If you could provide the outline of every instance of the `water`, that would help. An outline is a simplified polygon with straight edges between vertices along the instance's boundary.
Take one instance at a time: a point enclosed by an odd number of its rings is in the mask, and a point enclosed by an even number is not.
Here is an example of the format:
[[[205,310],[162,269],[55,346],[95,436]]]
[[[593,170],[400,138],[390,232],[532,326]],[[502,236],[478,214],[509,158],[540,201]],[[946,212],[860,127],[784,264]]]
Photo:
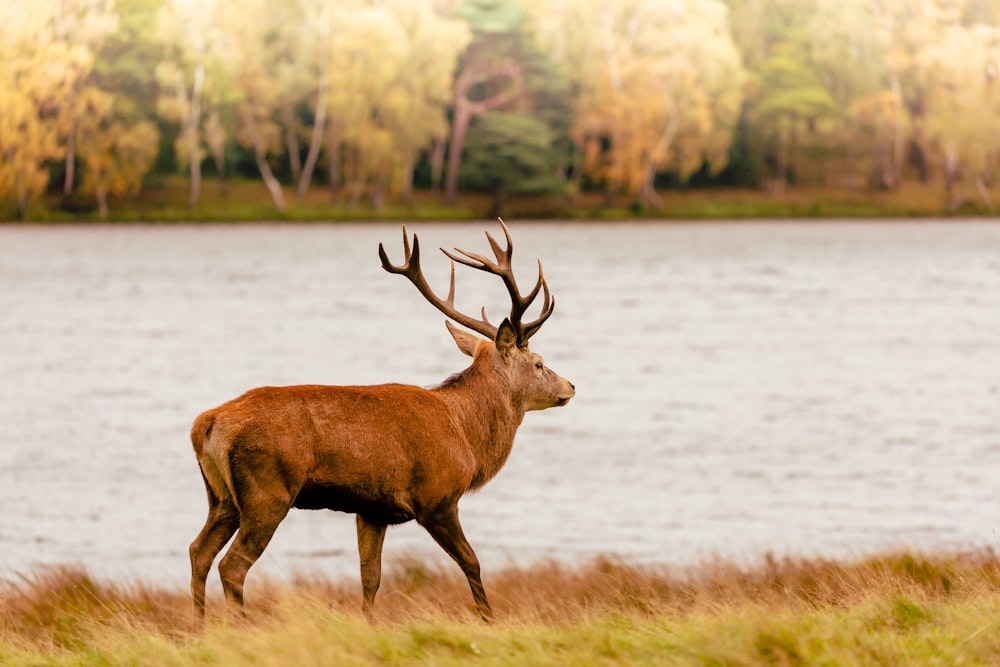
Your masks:
[[[754,562],[765,553],[851,557],[886,548],[973,548],[998,545],[1000,459],[1000,226],[981,221],[852,223],[542,224],[513,222],[516,266],[523,284],[534,278],[534,259],[541,256],[557,302],[556,312],[531,343],[553,369],[576,383],[577,397],[566,407],[527,415],[509,462],[498,478],[460,503],[465,530],[487,569],[556,557],[571,562],[601,554],[684,566],[714,556]],[[205,521],[206,498],[187,435],[193,416],[254,386],[269,384],[435,383],[466,365],[436,313],[405,279],[382,272],[375,252],[379,241],[400,262],[401,238],[396,224],[2,228],[0,235],[0,574],[21,573],[46,564],[81,563],[98,576],[183,584],[188,578],[187,546]],[[293,511],[254,570],[282,578],[303,572],[355,577],[357,559],[352,517],[338,513]],[[422,238],[425,272],[438,290],[447,289],[447,262],[432,249],[444,245],[486,252],[483,225],[410,225]],[[503,313],[505,295],[497,279],[459,268],[458,307]],[[402,558],[447,559],[422,530],[412,524],[390,529],[384,553],[388,566]]]

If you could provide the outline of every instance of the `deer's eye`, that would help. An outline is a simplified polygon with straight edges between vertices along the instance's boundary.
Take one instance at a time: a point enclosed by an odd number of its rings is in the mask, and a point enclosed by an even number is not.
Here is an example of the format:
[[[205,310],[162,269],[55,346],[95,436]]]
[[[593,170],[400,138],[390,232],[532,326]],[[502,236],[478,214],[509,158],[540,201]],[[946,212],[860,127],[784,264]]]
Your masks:
[[[536,369],[540,370],[544,368],[543,362],[539,361],[536,361],[535,366]]]

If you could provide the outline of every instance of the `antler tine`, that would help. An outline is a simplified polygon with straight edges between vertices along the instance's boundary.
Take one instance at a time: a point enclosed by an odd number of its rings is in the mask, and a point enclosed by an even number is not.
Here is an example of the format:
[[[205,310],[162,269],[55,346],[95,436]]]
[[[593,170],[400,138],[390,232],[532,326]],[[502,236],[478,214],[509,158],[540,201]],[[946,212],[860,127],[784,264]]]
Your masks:
[[[542,307],[540,315],[537,319],[522,326],[523,337],[525,342],[530,338],[553,313],[555,304],[555,297],[551,294],[546,280],[544,276],[540,258],[538,262],[539,274],[539,279],[531,293],[526,299],[529,304],[533,301],[540,288],[543,290],[543,298]]]
[[[497,273],[502,269],[482,255],[455,248],[454,253],[459,253],[460,255],[453,254],[453,252],[440,247],[441,252],[454,261],[473,268],[491,273]]]
[[[492,273],[496,273],[504,271],[509,272],[512,282],[513,278],[511,270],[512,246],[512,240],[508,229],[502,219],[498,218],[506,238],[507,247],[503,250],[489,231],[484,232],[496,259],[495,263],[482,255],[457,248],[454,250],[465,257],[458,257],[441,247],[441,251],[454,260],[467,266]]]
[[[534,288],[525,296],[521,295],[513,272],[512,257],[513,244],[510,232],[503,220],[498,218],[506,240],[506,248],[502,248],[490,232],[486,231],[486,236],[496,259],[495,263],[482,255],[455,248],[457,254],[441,249],[452,260],[473,268],[499,276],[503,280],[511,299],[511,308],[509,319],[515,328],[519,345],[525,345],[530,337],[534,334],[551,314],[554,304],[542,268],[541,260],[538,260],[539,276]],[[544,295],[540,316],[535,320],[526,324],[521,323],[522,318],[541,290]]]
[[[450,266],[450,272],[449,291],[447,299],[447,303],[454,305],[455,289],[455,263],[451,261]]]
[[[387,272],[406,275],[410,268],[411,261],[415,253],[418,262],[419,260],[419,248],[416,235],[414,233],[414,253],[411,253],[411,249],[405,225],[402,226],[404,250],[404,257],[403,264],[398,266],[391,264],[382,243],[379,243],[379,247],[378,251],[381,263],[383,267]]]
[[[484,307],[479,320],[461,313],[455,308],[455,262],[500,277],[508,291],[511,301],[509,320],[516,332],[518,345],[523,347],[553,312],[555,300],[551,294],[543,270],[541,260],[538,260],[538,278],[532,290],[525,297],[520,294],[513,272],[512,259],[513,242],[506,224],[498,218],[506,239],[506,249],[502,247],[487,230],[486,235],[496,260],[493,261],[482,255],[455,248],[453,252],[440,248],[451,261],[451,267],[448,297],[443,301],[430,289],[419,266],[419,241],[414,233],[412,249],[404,225],[404,264],[397,266],[391,265],[381,243],[379,253],[384,270],[405,275],[428,301],[447,316],[460,324],[489,337],[495,337],[498,328],[490,323]],[[544,296],[539,317],[529,323],[522,323],[522,318],[541,290]]]
[[[511,262],[513,242],[509,231],[502,219],[498,217],[498,221],[505,235],[507,246],[505,250],[501,251],[500,247],[491,234],[487,230],[486,235],[499,264],[507,266],[511,266]],[[503,257],[500,256],[503,252]]]
[[[402,265],[393,265],[389,260],[383,245],[379,243],[379,255],[383,268],[390,273],[405,275],[414,285],[425,299],[441,312],[459,324],[490,338],[494,338],[497,332],[497,328],[490,324],[483,313],[483,319],[479,320],[459,312],[454,305],[455,289],[454,264],[452,262],[448,298],[443,300],[437,296],[426,281],[419,264],[420,253],[418,236],[414,234],[411,248],[404,225],[404,260]]]

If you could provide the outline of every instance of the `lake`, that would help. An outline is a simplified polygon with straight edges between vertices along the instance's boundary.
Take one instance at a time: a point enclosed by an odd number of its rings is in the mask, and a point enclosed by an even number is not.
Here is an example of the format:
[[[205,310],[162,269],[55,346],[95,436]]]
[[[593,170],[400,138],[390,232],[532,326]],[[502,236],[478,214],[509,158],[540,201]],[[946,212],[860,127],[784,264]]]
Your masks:
[[[487,586],[490,569],[554,558],[572,563],[602,555],[683,566],[716,556],[754,563],[766,554],[851,557],[891,548],[938,549],[997,547],[1000,498],[1000,225],[985,221],[546,223],[511,221],[521,285],[531,285],[538,256],[557,300],[556,312],[531,342],[552,369],[574,382],[578,396],[566,407],[527,414],[506,467],[495,480],[460,503],[464,529],[483,563]],[[376,251],[382,241],[394,262],[403,259],[399,224],[279,225],[0,226],[0,573],[7,577],[49,564],[82,564],[97,576],[187,585],[187,548],[206,518],[205,492],[187,435],[196,414],[259,385],[408,383],[431,386],[467,365],[435,311],[405,279],[382,271]],[[293,510],[250,575],[286,578],[300,572],[357,577],[353,516]],[[437,246],[489,253],[483,230],[501,234],[496,223],[407,225],[422,238],[424,271],[439,293],[447,290],[448,263]],[[498,279],[458,267],[458,307],[475,314],[483,304],[497,321],[509,307]],[[446,557],[419,526],[390,527],[384,552],[387,566],[409,557],[446,562]]]

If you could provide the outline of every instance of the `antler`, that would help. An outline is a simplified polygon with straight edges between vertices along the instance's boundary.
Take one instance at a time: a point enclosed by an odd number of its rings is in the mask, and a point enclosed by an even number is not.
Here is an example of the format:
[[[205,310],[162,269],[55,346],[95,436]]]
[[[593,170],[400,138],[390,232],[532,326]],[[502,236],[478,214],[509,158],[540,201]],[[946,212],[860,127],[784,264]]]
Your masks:
[[[538,278],[534,287],[526,296],[522,296],[517,286],[511,261],[513,245],[509,231],[502,219],[498,218],[506,238],[507,249],[502,248],[487,230],[486,235],[496,259],[495,263],[484,256],[455,248],[456,252],[465,257],[460,257],[441,249],[449,258],[467,266],[499,276],[503,280],[511,299],[512,305],[509,319],[517,334],[518,345],[525,345],[528,340],[541,326],[553,312],[555,301],[549,290],[543,271],[541,260],[538,260]],[[522,323],[522,317],[539,293],[543,291],[543,302],[540,316],[532,322]]]
[[[488,322],[484,307],[481,321],[457,311],[454,304],[455,288],[455,267],[452,261],[449,292],[447,299],[443,300],[435,294],[428,284],[419,265],[420,251],[418,238],[414,233],[412,251],[410,245],[406,229],[404,224],[403,229],[404,257],[403,264],[398,266],[391,264],[382,244],[379,244],[379,255],[383,268],[391,273],[404,275],[416,286],[418,290],[430,303],[447,316],[462,325],[492,339],[496,336],[497,328]]]
[[[509,231],[502,219],[498,219],[506,237],[507,246],[504,250],[487,230],[486,236],[497,261],[493,261],[481,255],[456,248],[457,255],[441,248],[442,252],[452,260],[449,293],[447,299],[443,300],[432,291],[426,281],[419,266],[419,242],[414,233],[412,252],[405,227],[403,227],[404,253],[404,264],[397,266],[391,265],[381,243],[379,247],[379,255],[384,269],[388,272],[405,275],[428,301],[447,316],[466,327],[491,338],[495,338],[498,328],[490,323],[483,308],[480,320],[461,313],[454,307],[455,283],[455,262],[498,276],[502,279],[510,296],[512,305],[509,320],[515,329],[518,346],[524,346],[553,312],[555,303],[544,276],[541,261],[538,260],[538,278],[534,287],[526,296],[522,296],[517,286],[511,261],[513,245]],[[543,295],[541,312],[538,318],[528,323],[522,323],[522,317],[541,291]]]

